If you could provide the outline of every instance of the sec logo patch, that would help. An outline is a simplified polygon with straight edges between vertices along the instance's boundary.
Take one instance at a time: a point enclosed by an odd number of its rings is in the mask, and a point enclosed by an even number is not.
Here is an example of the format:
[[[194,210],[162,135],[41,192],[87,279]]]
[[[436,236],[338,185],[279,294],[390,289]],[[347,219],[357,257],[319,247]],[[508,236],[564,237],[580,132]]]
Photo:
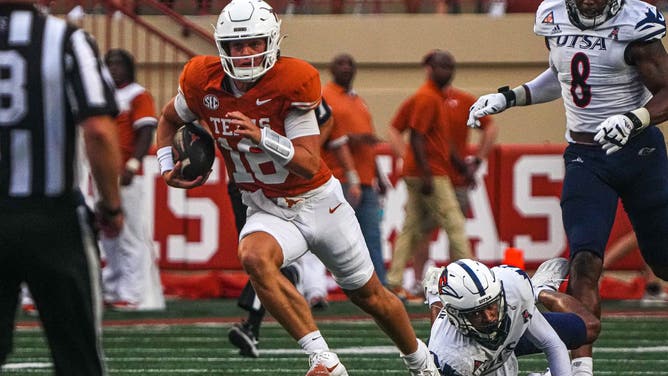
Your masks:
[[[215,110],[219,108],[219,103],[218,99],[215,95],[211,94],[207,94],[203,99],[203,103],[205,107],[211,110]]]

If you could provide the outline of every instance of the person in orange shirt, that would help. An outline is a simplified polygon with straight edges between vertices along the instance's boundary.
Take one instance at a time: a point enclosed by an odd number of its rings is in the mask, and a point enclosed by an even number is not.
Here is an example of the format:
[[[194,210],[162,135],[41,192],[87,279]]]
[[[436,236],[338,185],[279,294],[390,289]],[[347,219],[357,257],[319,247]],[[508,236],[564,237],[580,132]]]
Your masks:
[[[381,183],[377,177],[376,154],[376,144],[379,140],[375,135],[371,114],[365,101],[351,87],[357,71],[356,63],[351,55],[343,53],[335,56],[330,65],[332,80],[323,89],[323,96],[331,106],[335,124],[330,135],[330,142],[325,150],[324,159],[334,174],[343,184],[346,199],[353,207],[358,220],[377,275],[384,285],[386,282],[386,272],[382,253],[379,210],[380,208],[376,182]],[[348,169],[338,160],[342,157],[336,155],[337,146],[346,142],[354,163]]]
[[[470,205],[468,195],[470,190],[474,188],[477,183],[474,177],[482,162],[486,160],[496,141],[498,134],[498,127],[494,124],[491,115],[480,119],[481,127],[475,129],[479,132],[477,147],[468,154],[468,148],[470,129],[465,126],[468,116],[468,111],[471,105],[476,102],[476,97],[447,83],[443,88],[445,98],[444,103],[450,140],[455,146],[458,153],[458,158],[464,161],[466,169],[452,169],[449,176],[452,182],[460,209],[465,217],[470,213]],[[423,276],[424,266],[429,258],[429,245],[433,236],[426,235],[414,253],[413,264],[416,280],[420,281]],[[392,138],[393,149],[398,156],[403,157],[405,150],[405,144],[401,138]],[[454,76],[456,65],[455,59],[451,54],[447,54],[453,67],[450,75]],[[422,294],[422,286],[417,285],[413,290],[414,294]],[[438,231],[438,225],[432,230],[426,230],[427,234],[433,234],[434,231]]]
[[[140,170],[142,161],[153,142],[153,135],[157,125],[156,111],[153,99],[149,92],[136,81],[134,57],[127,51],[120,49],[110,49],[105,56],[105,61],[116,86],[116,98],[120,112],[116,119],[118,126],[123,165],[120,182],[123,201],[122,208],[125,215],[125,222],[119,237],[101,236],[100,242],[106,258],[106,264],[102,271],[104,300],[109,308],[117,310],[160,310],[166,308],[152,241],[144,213],[145,192],[143,186],[142,176],[135,176]]]
[[[348,376],[347,370],[318,329],[305,299],[279,269],[291,264],[309,249],[325,264],[335,280],[354,304],[372,316],[379,326],[396,345],[411,376],[440,374],[425,344],[416,336],[405,308],[399,299],[384,287],[376,275],[354,211],[345,198],[340,184],[320,156],[319,132],[314,110],[321,100],[321,86],[318,71],[304,60],[280,55],[280,21],[270,5],[260,0],[233,0],[221,12],[213,33],[220,56],[196,56],[186,63],[180,76],[178,93],[164,107],[158,125],[157,136],[158,148],[157,155],[163,179],[170,186],[187,189],[205,184],[209,172],[188,181],[180,173],[182,162],[173,162],[171,147],[174,134],[183,123],[197,120],[211,132],[224,159],[228,173],[241,191],[243,201],[248,207],[246,222],[239,234],[238,257],[263,305],[309,356],[310,367],[306,375]]]
[[[460,158],[457,146],[453,141],[448,124],[449,114],[444,103],[448,97],[445,89],[449,87],[454,69],[454,60],[450,54],[444,51],[436,50],[426,55],[422,62],[427,74],[427,79],[417,92],[403,103],[393,119],[389,132],[392,143],[398,149],[403,132],[410,132],[410,145],[404,151],[403,179],[406,184],[408,197],[405,208],[405,218],[402,230],[396,241],[391,267],[387,276],[388,286],[401,298],[408,299],[412,295],[403,288],[403,275],[407,262],[429,234],[431,230],[437,226],[446,230],[450,244],[450,260],[472,258],[472,252],[465,231],[465,218],[459,206],[450,176],[454,176],[455,168],[464,173],[469,182],[472,178],[471,171]]]

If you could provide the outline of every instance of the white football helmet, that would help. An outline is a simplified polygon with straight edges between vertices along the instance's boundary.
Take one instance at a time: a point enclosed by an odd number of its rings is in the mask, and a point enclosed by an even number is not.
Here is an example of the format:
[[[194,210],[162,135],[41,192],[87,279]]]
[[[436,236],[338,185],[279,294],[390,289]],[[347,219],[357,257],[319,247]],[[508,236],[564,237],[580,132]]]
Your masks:
[[[272,7],[262,0],[233,0],[221,11],[214,29],[214,36],[224,70],[229,76],[237,80],[251,82],[256,80],[273,67],[279,56],[279,45],[281,40],[280,31],[281,22],[278,18]],[[229,56],[229,42],[257,38],[266,38],[266,52],[242,58],[245,59],[262,57],[262,61],[258,66],[242,67],[234,67],[234,61],[240,59]]]
[[[502,283],[490,269],[480,262],[469,259],[462,259],[449,264],[440,275],[438,282],[438,290],[439,296],[449,317],[450,322],[465,335],[473,338],[487,347],[497,348],[506,338],[509,321],[506,311],[505,294]],[[493,304],[498,304],[498,319],[486,326],[474,326],[469,317],[477,312],[485,309]]]
[[[586,15],[581,12],[577,5],[576,0],[565,0],[568,16],[571,23],[582,30],[595,28],[614,16],[618,13],[622,6],[624,1],[622,0],[607,0],[604,7],[594,15]]]

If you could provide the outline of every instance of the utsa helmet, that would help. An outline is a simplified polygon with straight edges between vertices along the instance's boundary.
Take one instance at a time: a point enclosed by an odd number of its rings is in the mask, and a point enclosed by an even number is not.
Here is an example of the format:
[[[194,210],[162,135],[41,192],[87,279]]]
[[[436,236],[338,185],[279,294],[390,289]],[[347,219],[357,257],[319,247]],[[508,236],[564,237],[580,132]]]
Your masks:
[[[616,15],[622,7],[624,0],[598,0],[595,5],[587,8],[586,9],[580,5],[584,0],[565,0],[567,10],[569,18],[572,24],[582,30],[595,28]]]
[[[438,280],[438,293],[450,321],[463,335],[471,337],[488,347],[497,347],[505,340],[507,333],[508,316],[506,314],[506,306],[505,295],[502,283],[490,269],[480,262],[469,259],[463,259],[451,263],[443,270]],[[487,324],[475,326],[471,321],[471,317],[495,304],[498,305],[498,316],[496,320]]]
[[[281,22],[278,18],[272,7],[262,0],[232,0],[221,12],[215,25],[214,36],[223,68],[227,75],[237,80],[251,82],[256,80],[273,67],[279,56],[279,45],[281,40],[280,31]],[[243,58],[230,56],[229,42],[257,38],[264,38],[266,42],[266,50],[259,54],[242,57],[246,60],[251,57],[253,62],[258,58],[262,58],[259,65],[236,67],[234,62]]]
[[[215,158],[215,149],[213,137],[202,127],[193,123],[187,123],[178,129],[173,138],[172,151],[174,163],[181,161],[182,164],[180,173],[183,178],[187,180],[194,180],[200,176],[206,176],[211,169]]]

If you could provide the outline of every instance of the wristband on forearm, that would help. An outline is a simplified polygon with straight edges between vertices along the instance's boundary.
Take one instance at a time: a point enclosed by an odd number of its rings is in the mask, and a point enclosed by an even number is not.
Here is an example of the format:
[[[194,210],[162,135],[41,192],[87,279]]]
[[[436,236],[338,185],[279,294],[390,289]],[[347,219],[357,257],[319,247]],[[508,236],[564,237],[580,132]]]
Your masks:
[[[650,115],[648,110],[644,106],[639,108],[628,112],[623,115],[630,119],[633,124],[635,131],[639,131],[645,128],[650,125]]]
[[[360,179],[358,173],[354,170],[349,170],[345,172],[346,179],[348,184],[355,185],[359,185],[360,183]]]
[[[295,150],[291,140],[286,137],[279,134],[268,127],[263,127],[261,130],[261,139],[257,147],[261,148],[264,151],[275,161],[284,166],[290,162],[294,156]]]
[[[157,150],[156,156],[159,162],[161,175],[168,171],[173,170],[174,164],[172,153],[172,146],[166,146]]]
[[[509,86],[504,86],[499,88],[498,89],[498,93],[502,94],[506,100],[506,108],[509,108],[515,106],[516,102],[516,96],[515,92],[511,90]]]

